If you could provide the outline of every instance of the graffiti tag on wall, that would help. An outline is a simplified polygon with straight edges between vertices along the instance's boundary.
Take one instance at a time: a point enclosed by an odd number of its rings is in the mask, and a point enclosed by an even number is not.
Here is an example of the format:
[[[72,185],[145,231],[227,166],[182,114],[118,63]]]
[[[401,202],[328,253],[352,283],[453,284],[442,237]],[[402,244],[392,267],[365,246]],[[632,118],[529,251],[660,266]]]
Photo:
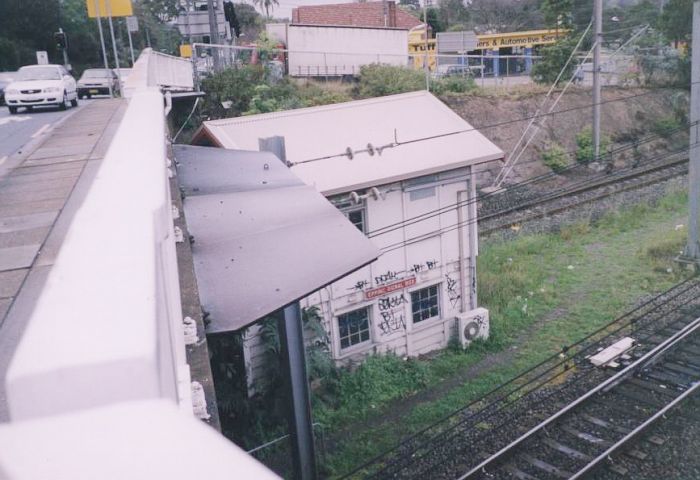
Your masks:
[[[379,299],[378,306],[380,317],[378,324],[382,335],[386,335],[391,334],[397,331],[405,330],[404,304],[408,303],[407,297],[403,293]]]
[[[459,290],[459,284],[458,280],[454,279],[448,275],[445,275],[446,282],[446,286],[448,298],[453,309],[457,307],[461,297]]]

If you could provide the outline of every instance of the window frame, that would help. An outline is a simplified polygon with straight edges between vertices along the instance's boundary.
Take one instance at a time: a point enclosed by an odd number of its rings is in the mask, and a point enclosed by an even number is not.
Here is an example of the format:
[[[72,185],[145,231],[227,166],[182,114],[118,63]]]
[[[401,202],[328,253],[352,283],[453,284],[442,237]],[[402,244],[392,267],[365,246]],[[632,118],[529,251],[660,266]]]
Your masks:
[[[441,318],[442,310],[441,303],[441,282],[428,286],[415,289],[409,292],[411,297],[411,320],[413,325],[422,325],[428,321]],[[414,309],[414,294],[419,294],[421,292],[435,288],[435,295],[429,294],[427,298],[434,297],[435,299],[435,305],[427,308],[428,309],[419,308],[418,312],[426,311],[430,312],[434,307],[436,310],[436,314],[421,318],[416,320],[416,312]],[[419,299],[419,302],[424,301]]]
[[[347,311],[336,315],[335,321],[338,330],[338,339],[339,353],[344,354],[349,351],[361,348],[366,345],[371,344],[372,340],[372,305],[366,305],[366,306]],[[366,329],[359,328],[354,334],[348,327],[348,335],[342,336],[341,317],[346,317],[350,315],[355,314],[362,311],[366,312],[366,328],[367,338],[363,340],[363,333]],[[352,343],[352,339],[353,335],[357,335],[360,340],[356,343]],[[348,339],[349,344],[347,346],[343,346],[343,340],[344,338]]]
[[[362,199],[357,203],[353,202],[349,194],[345,195],[340,195],[334,198],[330,199],[331,203],[359,230],[364,234],[368,233],[366,200]],[[350,214],[355,213],[356,212],[360,212],[362,217],[361,228],[355,222],[350,219]],[[360,193],[364,195],[364,192]]]

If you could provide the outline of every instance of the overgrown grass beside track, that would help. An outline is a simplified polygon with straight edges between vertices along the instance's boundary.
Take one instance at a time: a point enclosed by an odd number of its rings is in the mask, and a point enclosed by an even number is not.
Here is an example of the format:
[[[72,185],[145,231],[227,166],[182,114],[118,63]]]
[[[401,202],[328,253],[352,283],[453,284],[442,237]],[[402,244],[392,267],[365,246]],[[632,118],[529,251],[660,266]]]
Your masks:
[[[329,448],[327,466],[329,475],[340,475],[394,445],[401,438],[441,418],[623,313],[646,295],[665,290],[690,274],[672,261],[685,242],[687,214],[685,194],[671,194],[654,206],[641,206],[606,216],[594,225],[584,223],[565,228],[557,234],[524,236],[512,241],[481,244],[479,257],[478,282],[480,304],[489,308],[491,316],[491,338],[464,351],[450,349],[431,358],[405,361],[395,357],[374,357],[352,373],[343,373],[338,381],[337,402],[331,407],[319,402],[314,411],[315,420],[327,426]]]

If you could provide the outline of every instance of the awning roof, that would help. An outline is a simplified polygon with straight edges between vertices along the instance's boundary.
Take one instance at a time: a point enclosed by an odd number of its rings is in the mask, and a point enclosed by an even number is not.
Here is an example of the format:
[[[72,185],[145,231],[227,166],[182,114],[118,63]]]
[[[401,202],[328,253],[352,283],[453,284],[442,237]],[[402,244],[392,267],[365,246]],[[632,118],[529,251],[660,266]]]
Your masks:
[[[195,271],[203,308],[210,312],[209,333],[238,330],[342,277],[376,259],[379,253],[370,241],[315,189],[303,183],[273,154],[266,152],[253,152],[178,145],[174,146],[180,185],[185,192],[184,209],[189,231],[196,239],[192,246]]]

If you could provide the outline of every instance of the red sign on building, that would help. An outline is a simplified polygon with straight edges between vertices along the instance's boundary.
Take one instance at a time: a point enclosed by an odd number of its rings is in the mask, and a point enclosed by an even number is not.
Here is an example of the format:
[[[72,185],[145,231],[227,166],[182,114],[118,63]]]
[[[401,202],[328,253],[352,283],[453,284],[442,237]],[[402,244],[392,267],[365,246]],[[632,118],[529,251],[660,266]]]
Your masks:
[[[416,277],[411,277],[401,280],[401,281],[365,291],[365,298],[368,300],[399,290],[412,286],[416,284]]]

